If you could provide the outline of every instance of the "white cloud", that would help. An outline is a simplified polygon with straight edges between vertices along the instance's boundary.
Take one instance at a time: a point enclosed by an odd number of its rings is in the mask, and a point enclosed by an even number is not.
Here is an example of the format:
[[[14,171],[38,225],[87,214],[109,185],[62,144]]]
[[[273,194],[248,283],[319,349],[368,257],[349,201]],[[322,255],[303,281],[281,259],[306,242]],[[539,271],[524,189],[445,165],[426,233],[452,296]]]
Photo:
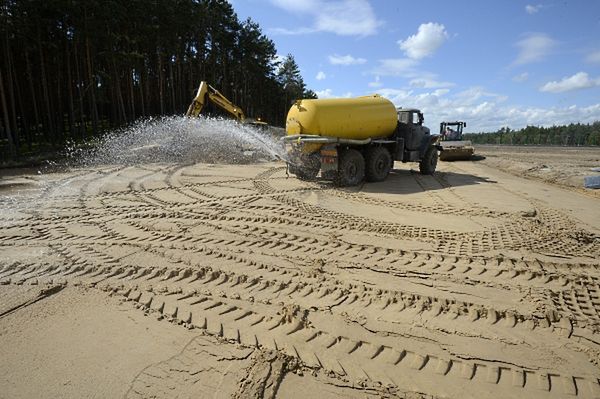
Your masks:
[[[410,59],[421,59],[430,56],[445,42],[448,37],[445,27],[441,24],[429,22],[419,26],[418,31],[415,35],[411,35],[407,39],[397,41],[400,47]]]
[[[309,34],[317,32],[314,28],[302,27],[294,29],[280,28],[273,28],[269,29],[269,32],[275,35],[279,34],[282,35],[298,35]]]
[[[333,1],[321,0],[271,0],[272,4],[285,10],[291,13],[308,15],[313,18],[313,25],[309,27],[301,27],[296,29],[278,28],[272,30],[273,33],[286,34],[304,34],[320,32],[327,32],[345,36],[366,36],[375,34],[382,22],[377,19],[373,10],[368,0],[337,0]]]
[[[351,92],[347,92],[341,95],[337,95],[333,93],[332,89],[328,88],[320,91],[315,91],[319,99],[334,98],[338,98],[342,97],[347,98],[352,97],[353,93]]]
[[[553,49],[556,46],[557,42],[544,33],[532,33],[525,35],[526,36],[515,44],[519,49],[519,53],[512,65],[521,65],[540,61],[546,57]]]
[[[420,25],[416,34],[408,37],[407,39],[398,41],[399,46],[406,54],[407,58],[397,58],[379,59],[379,65],[370,72],[376,75],[387,76],[399,76],[404,78],[411,79],[409,83],[410,87],[423,88],[441,88],[454,86],[454,84],[449,82],[441,82],[437,80],[437,75],[429,72],[421,71],[417,70],[421,59],[432,55],[446,40],[448,36],[444,25],[430,22]]]
[[[502,102],[506,101],[507,97],[499,94],[487,91],[484,87],[480,86],[474,86],[467,89],[456,94],[455,96],[462,104],[466,105],[471,106],[475,105],[478,100],[485,98],[489,101]]]
[[[532,5],[529,4],[525,6],[525,11],[529,14],[531,15],[536,13],[544,6],[540,5],[542,4]]]
[[[315,0],[305,0],[301,1],[293,0],[270,0],[273,4],[290,12],[299,12],[304,13],[309,12],[313,10],[318,7],[320,2]]]
[[[356,58],[351,55],[341,55],[333,54],[335,55],[330,55],[328,56],[329,62],[333,65],[343,65],[345,66],[350,65],[354,65],[363,64],[367,62],[367,60],[363,58]]]
[[[588,54],[585,58],[585,61],[589,63],[598,64],[600,64],[600,50],[597,51],[593,52],[592,52]]]
[[[372,88],[378,88],[383,86],[383,84],[384,83],[380,82],[380,76],[375,76],[375,77],[374,81],[368,83],[368,86]]]
[[[505,96],[489,92],[481,87],[473,87],[453,95],[449,95],[449,89],[440,89],[425,93],[416,93],[411,90],[388,88],[380,88],[377,92],[389,99],[397,106],[420,108],[425,114],[426,125],[436,132],[439,122],[446,120],[464,120],[468,122],[470,131],[495,131],[503,126],[509,126],[514,129],[522,128],[528,125],[535,125],[550,126],[554,124],[559,125],[578,122],[585,123],[591,123],[600,119],[600,103],[584,107],[573,106],[544,108],[536,107],[524,107],[507,103]]]
[[[513,77],[512,80],[519,83],[524,82],[528,80],[529,76],[528,72],[524,72],[520,74]]]
[[[451,82],[439,81],[437,75],[430,72],[418,70],[419,61],[414,59],[406,58],[399,59],[385,59],[379,60],[379,65],[370,71],[372,74],[376,75],[376,82],[369,83],[369,87],[381,87],[381,84],[377,84],[379,81],[379,76],[391,76],[409,79],[408,85],[412,88],[426,89],[445,88],[456,86]]]
[[[552,81],[548,82],[541,87],[539,91],[546,92],[559,93],[569,91],[577,90],[594,87],[595,86],[600,86],[600,78],[591,79],[587,73],[583,72],[579,72],[569,77],[565,77],[559,81]]]
[[[332,89],[323,89],[325,90],[317,91],[315,92],[320,99],[333,97]]]
[[[323,71],[319,71],[316,76],[316,80],[322,80],[326,79],[326,75]]]
[[[398,41],[401,49],[403,49],[407,57],[403,58],[396,58],[380,59],[378,65],[369,72],[378,76],[396,76],[410,79],[409,84],[410,87],[425,89],[453,87],[455,83],[439,81],[436,74],[430,72],[417,70],[422,59],[433,54],[446,40],[449,37],[443,24],[431,23],[420,24],[417,34],[408,37],[407,39]],[[380,87],[376,81],[374,85],[369,84],[370,87]]]
[[[452,87],[456,84],[449,82],[440,82],[430,78],[415,78],[410,81],[409,84],[411,87],[420,88],[432,89],[433,88],[443,88]]]
[[[416,60],[408,58],[401,58],[399,59],[383,59],[379,60],[379,64],[372,72],[377,75],[386,76],[392,76],[415,77],[418,75],[415,69],[418,63]]]

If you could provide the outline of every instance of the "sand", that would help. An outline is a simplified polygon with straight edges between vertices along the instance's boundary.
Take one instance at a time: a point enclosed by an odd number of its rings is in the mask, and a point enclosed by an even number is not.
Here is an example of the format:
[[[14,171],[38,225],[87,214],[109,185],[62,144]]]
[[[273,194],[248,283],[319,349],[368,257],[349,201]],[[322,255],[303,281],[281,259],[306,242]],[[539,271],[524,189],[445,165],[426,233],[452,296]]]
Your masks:
[[[582,178],[600,159],[600,149],[570,150],[547,148],[537,154],[523,148],[477,147],[484,160],[469,162],[441,162],[435,176],[420,176],[416,164],[397,164],[388,181],[340,189],[325,181],[305,182],[287,176],[281,162],[233,165],[157,163],[88,167],[38,176],[27,170],[4,172],[0,185],[0,397],[5,398],[274,398],[363,398],[367,397],[450,398],[600,398],[600,200],[597,193],[582,188]]]

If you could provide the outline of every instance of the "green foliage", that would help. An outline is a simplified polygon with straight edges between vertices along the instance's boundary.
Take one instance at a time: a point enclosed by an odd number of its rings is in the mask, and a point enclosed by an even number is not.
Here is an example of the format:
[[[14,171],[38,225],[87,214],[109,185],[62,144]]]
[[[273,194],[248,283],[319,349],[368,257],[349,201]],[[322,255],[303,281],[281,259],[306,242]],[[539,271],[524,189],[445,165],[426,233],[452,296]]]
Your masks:
[[[39,152],[39,148],[56,149],[67,141],[83,140],[142,117],[184,113],[201,81],[206,81],[244,109],[248,117],[260,117],[272,124],[282,125],[291,99],[315,95],[306,89],[297,65],[290,54],[280,66],[274,43],[262,33],[260,26],[251,19],[240,21],[228,0],[21,0],[7,0],[0,4],[0,152],[1,156]]]
[[[301,75],[299,68],[292,54],[288,54],[282,61],[277,74],[278,81],[283,88],[285,95],[286,103],[290,104],[299,99],[306,98],[317,98],[316,94],[311,90],[307,90],[306,86]]]
[[[504,127],[493,133],[470,133],[462,135],[465,140],[470,140],[476,144],[494,144],[517,145],[551,145],[574,146],[596,146],[600,145],[600,120],[591,124],[581,124],[581,123],[557,126],[545,127],[528,126],[519,130],[512,130],[508,127]]]

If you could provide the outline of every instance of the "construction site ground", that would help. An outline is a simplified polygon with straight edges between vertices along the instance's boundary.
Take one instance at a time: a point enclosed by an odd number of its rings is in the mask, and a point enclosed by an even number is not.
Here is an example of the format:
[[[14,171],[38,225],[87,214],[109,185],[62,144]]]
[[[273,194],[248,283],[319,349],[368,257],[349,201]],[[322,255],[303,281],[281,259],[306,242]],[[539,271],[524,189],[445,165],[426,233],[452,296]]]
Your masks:
[[[600,166],[600,149],[476,147],[479,161],[440,162],[435,176],[420,175],[416,164],[398,164],[385,182],[338,189],[326,181],[305,182],[286,175],[285,163],[277,162],[242,165],[202,164],[152,164],[85,168],[39,175],[27,170],[1,171],[0,198],[0,398],[363,398],[367,397],[450,398],[600,398],[600,195],[583,187],[583,176],[595,174],[589,168]]]

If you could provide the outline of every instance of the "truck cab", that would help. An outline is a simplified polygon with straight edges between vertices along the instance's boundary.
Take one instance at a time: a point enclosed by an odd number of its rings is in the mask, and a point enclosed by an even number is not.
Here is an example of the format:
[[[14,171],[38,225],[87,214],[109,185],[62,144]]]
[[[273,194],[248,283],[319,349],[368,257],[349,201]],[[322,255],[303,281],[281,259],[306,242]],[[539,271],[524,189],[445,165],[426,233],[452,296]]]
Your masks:
[[[403,108],[397,108],[398,122],[408,125],[417,125],[422,126],[424,119],[423,113],[420,110],[412,108],[405,109]]]
[[[404,139],[405,149],[411,151],[422,149],[424,143],[424,139],[430,136],[430,129],[424,126],[423,127],[424,119],[423,113],[420,110],[412,108],[405,109],[403,108],[397,108],[398,121],[397,136]]]
[[[430,133],[430,129],[424,126],[424,118],[423,114],[420,110],[413,108],[397,108],[398,122],[397,128],[395,133],[395,137],[401,145],[402,149],[402,154],[397,154],[396,160],[407,161],[415,161],[420,159],[424,154],[426,150],[432,142],[432,137]]]

